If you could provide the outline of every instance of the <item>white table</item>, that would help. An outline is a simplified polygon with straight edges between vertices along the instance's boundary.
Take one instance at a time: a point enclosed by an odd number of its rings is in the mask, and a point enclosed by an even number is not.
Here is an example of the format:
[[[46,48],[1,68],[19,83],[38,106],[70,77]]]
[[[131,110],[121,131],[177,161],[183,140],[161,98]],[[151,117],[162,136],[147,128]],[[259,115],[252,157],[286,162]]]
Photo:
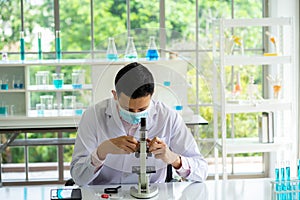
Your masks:
[[[196,200],[194,199],[208,200],[267,200],[271,199],[271,190],[270,179],[243,179],[237,180],[218,181],[210,180],[203,183],[180,182],[155,184],[159,187],[159,195],[151,199],[167,200]],[[48,185],[46,186],[20,186],[8,187],[8,186],[0,188],[0,195],[1,199],[10,200],[50,200],[50,190],[56,188],[62,187],[64,186],[52,185]],[[101,185],[99,186],[94,186],[82,187],[83,200],[101,200],[100,196],[103,192],[104,188],[109,187],[117,187],[113,185]],[[129,188],[133,185],[122,185],[118,198],[110,198],[113,199],[133,199],[129,193]]]

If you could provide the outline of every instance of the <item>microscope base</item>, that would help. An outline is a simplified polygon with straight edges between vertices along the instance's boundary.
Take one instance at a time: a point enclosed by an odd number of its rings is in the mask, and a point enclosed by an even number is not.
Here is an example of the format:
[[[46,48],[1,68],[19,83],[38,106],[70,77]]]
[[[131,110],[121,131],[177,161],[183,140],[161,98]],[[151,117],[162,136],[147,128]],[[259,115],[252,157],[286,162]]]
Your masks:
[[[132,196],[139,199],[148,199],[153,197],[157,195],[158,193],[158,188],[155,186],[153,186],[149,187],[149,191],[148,193],[144,192],[141,192],[139,193],[138,189],[133,186],[130,188],[130,192],[131,196]]]

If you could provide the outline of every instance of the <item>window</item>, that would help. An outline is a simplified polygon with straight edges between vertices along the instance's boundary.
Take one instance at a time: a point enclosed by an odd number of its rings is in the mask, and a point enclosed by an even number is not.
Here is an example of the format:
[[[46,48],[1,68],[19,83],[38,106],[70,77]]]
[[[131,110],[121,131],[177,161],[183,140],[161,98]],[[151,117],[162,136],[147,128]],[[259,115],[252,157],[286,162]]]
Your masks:
[[[44,59],[55,59],[55,31],[58,26],[61,32],[63,59],[86,58],[105,58],[108,37],[114,37],[120,58],[124,55],[128,35],[133,37],[140,58],[145,57],[146,51],[150,36],[156,36],[156,44],[160,49],[161,57],[169,57],[169,52],[176,52],[181,57],[187,60],[189,64],[186,78],[190,86],[188,90],[188,103],[195,113],[199,114],[209,121],[213,119],[211,90],[209,82],[211,64],[212,40],[211,28],[212,20],[219,18],[262,18],[263,14],[263,0],[244,1],[240,0],[231,1],[227,0],[221,1],[175,0],[177,1],[167,0],[146,1],[138,0],[133,1],[117,0],[44,0],[40,1],[34,0],[17,0],[13,1],[0,1],[1,11],[0,20],[1,24],[0,31],[1,40],[0,47],[1,51],[8,52],[9,60],[19,60],[19,41],[20,31],[25,31],[26,59],[33,60],[37,59],[37,44],[38,32],[42,32],[42,46],[44,54]],[[232,156],[232,172],[263,173],[263,154],[244,154]],[[244,42],[247,43],[245,51],[250,54],[263,51],[263,46],[258,38],[262,38],[262,30],[251,29],[240,32],[232,32],[227,34],[235,34],[241,36],[247,35]],[[201,151],[211,163],[213,156],[213,125],[199,127],[199,134],[201,138],[199,144]],[[234,118],[228,118],[243,129],[236,131],[236,138],[243,134],[252,135],[245,132],[244,130],[255,130],[256,119],[252,116],[246,116],[242,114]],[[258,162],[257,170],[252,168],[246,171],[240,163],[244,164],[250,162]],[[248,74],[240,69],[242,84],[243,88],[249,81]],[[262,83],[262,70],[250,72],[255,75],[257,83]],[[14,154],[14,162],[20,162],[24,160],[22,154]],[[65,148],[65,154],[70,155],[71,148]],[[229,78],[233,69],[227,69]],[[213,165],[209,173],[215,172]],[[242,166],[235,170],[235,166]]]

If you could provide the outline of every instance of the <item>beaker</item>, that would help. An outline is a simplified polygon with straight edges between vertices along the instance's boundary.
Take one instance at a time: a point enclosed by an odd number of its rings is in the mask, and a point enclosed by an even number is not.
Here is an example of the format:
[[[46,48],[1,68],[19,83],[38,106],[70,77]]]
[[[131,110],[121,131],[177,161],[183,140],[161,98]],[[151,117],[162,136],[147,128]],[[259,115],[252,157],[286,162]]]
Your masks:
[[[81,116],[82,115],[84,106],[83,103],[76,103],[75,106],[75,115]]]
[[[128,37],[128,41],[126,50],[125,51],[125,59],[128,60],[136,60],[138,57],[136,49],[134,44],[133,37]]]
[[[8,78],[7,79],[5,75],[2,79],[3,80],[0,80],[1,91],[2,90],[8,90],[9,86],[8,81],[9,83]]]
[[[17,77],[13,76],[12,87],[15,89],[23,89],[24,85],[22,80],[19,78],[15,78]]]
[[[118,58],[118,56],[115,43],[114,38],[110,37],[108,39],[108,46],[106,56],[107,60],[117,60]]]
[[[38,116],[44,116],[45,105],[43,104],[36,104],[37,117]]]
[[[39,71],[35,74],[36,80],[36,84],[38,88],[43,89],[47,88],[49,84],[49,71]]]
[[[76,96],[64,96],[63,99],[64,97],[64,101],[63,103],[64,109],[74,109],[76,104]]]
[[[159,58],[159,56],[157,48],[155,42],[155,38],[156,37],[152,36],[151,35],[149,45],[146,56],[146,59],[151,61],[152,60],[158,60]]]
[[[41,104],[43,104],[45,107],[45,109],[50,110],[54,109],[53,108],[53,96],[51,95],[42,95],[44,96],[40,96],[40,100]]]
[[[8,112],[8,106],[3,104],[0,104],[0,116],[7,116]]]
[[[72,85],[73,89],[82,89],[82,87],[85,83],[85,70],[74,70],[72,74]]]
[[[64,79],[63,81],[64,77],[64,74],[62,73],[53,73],[52,76],[53,80],[53,84],[56,89],[60,89],[62,88],[64,84]]]

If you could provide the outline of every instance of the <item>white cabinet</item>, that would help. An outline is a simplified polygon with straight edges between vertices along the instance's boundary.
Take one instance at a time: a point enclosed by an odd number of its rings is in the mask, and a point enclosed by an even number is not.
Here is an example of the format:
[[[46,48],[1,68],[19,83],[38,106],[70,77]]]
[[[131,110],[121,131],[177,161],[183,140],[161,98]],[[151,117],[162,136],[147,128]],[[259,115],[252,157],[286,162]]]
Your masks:
[[[263,18],[261,19],[220,19],[213,22],[213,84],[214,130],[214,137],[216,144],[215,154],[216,166],[216,172],[218,175],[218,167],[217,163],[219,150],[222,154],[222,164],[223,178],[227,180],[227,158],[228,154],[260,152],[273,152],[285,149],[294,145],[291,137],[296,137],[296,128],[297,124],[291,122],[296,115],[295,103],[296,95],[296,70],[294,64],[293,40],[294,36],[293,22],[291,18]],[[228,124],[228,119],[238,113],[256,113],[259,115],[263,112],[274,112],[274,130],[275,138],[274,143],[259,143],[258,137],[252,138],[233,138],[227,136],[233,131],[234,133],[234,124]],[[239,99],[232,101],[231,93],[235,79],[233,74],[229,75],[227,73],[233,73],[235,68],[242,68],[247,70],[262,67],[264,88],[264,99]],[[270,57],[270,54],[254,55],[247,54],[243,49],[243,53],[228,51],[229,45],[226,33],[232,33],[244,28],[249,29],[261,30],[261,38],[265,52],[272,53],[275,51],[275,45],[270,43],[266,31],[277,36],[276,41],[276,54]],[[266,78],[267,74],[275,74],[280,75],[283,80],[283,87],[280,99],[273,99],[272,89]],[[242,38],[247,39],[247,33]],[[245,45],[241,48],[250,48]],[[232,69],[226,71],[226,68]]]

